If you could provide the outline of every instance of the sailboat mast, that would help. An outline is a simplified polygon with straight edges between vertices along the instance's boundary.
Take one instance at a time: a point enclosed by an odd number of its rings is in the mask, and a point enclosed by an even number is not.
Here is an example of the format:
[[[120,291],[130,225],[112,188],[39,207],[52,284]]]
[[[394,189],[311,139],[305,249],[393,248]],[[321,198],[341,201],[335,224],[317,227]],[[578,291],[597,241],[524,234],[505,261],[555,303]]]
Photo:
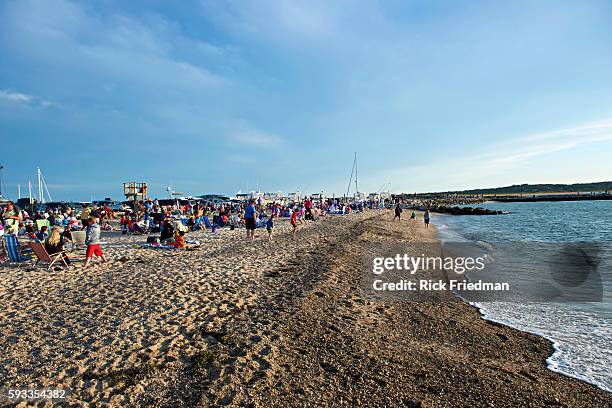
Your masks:
[[[350,191],[350,186],[352,182],[353,176],[354,172],[355,174],[356,166],[356,152],[353,164],[349,181],[347,188],[347,189],[346,195],[347,199]]]
[[[38,192],[38,202],[40,203],[44,203],[44,197],[42,187],[41,173],[40,168],[37,168],[37,172]]]
[[[360,193],[359,192],[358,186],[357,171],[357,163],[356,159],[357,159],[356,153],[355,151],[355,156],[354,160],[355,166],[355,178],[356,194]]]

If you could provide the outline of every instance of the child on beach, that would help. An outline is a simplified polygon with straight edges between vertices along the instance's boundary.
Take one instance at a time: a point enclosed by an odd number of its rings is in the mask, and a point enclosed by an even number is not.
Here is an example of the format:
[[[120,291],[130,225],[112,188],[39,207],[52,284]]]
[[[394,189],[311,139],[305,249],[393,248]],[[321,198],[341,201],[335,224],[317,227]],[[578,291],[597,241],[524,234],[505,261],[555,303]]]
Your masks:
[[[295,208],[292,212],[291,216],[291,220],[290,222],[293,228],[292,233],[292,234],[295,238],[295,235],[297,231],[297,211]]]
[[[424,219],[425,227],[427,228],[429,226],[430,220],[430,214],[429,209],[426,209],[424,215]]]
[[[178,249],[186,249],[187,247],[184,237],[184,232],[182,231],[177,230],[175,233],[174,238],[174,247]]]
[[[267,219],[266,223],[265,223],[268,234],[268,241],[271,242],[272,240],[272,233],[274,225],[274,219],[273,221],[274,215],[274,211],[268,219]]]
[[[94,255],[101,258],[103,262],[106,262],[106,259],[101,249],[100,244],[100,233],[101,229],[97,222],[98,222],[97,218],[91,216],[88,220],[88,225],[86,231],[86,241],[87,247],[86,256],[86,260],[83,268],[87,268],[91,261]]]
[[[49,234],[48,231],[48,227],[46,226],[42,226],[40,230],[36,235],[37,239],[42,242],[44,242]]]
[[[411,214],[411,220],[416,220],[416,212],[413,210]]]

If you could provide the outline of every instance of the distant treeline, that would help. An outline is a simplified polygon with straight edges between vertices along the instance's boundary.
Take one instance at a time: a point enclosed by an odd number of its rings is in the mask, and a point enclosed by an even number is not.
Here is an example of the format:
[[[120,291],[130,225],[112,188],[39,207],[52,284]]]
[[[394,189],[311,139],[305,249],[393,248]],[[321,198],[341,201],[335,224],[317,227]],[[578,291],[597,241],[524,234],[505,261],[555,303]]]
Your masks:
[[[487,188],[457,191],[441,192],[436,194],[455,194],[470,195],[495,194],[499,195],[510,194],[524,194],[547,193],[571,193],[580,192],[603,191],[612,191],[612,181],[606,181],[604,182],[583,183],[569,184],[524,184],[493,188]]]

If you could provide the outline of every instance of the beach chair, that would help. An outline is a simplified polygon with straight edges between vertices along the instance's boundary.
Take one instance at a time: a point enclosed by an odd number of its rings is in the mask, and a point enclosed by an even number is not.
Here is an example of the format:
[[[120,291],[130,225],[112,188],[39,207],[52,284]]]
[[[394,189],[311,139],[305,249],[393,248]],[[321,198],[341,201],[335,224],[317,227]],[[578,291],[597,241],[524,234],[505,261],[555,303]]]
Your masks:
[[[24,264],[28,259],[24,256],[19,242],[16,235],[12,234],[6,234],[2,236],[2,245],[3,249],[6,259],[9,264],[16,264],[20,266]]]
[[[86,236],[86,232],[84,231],[71,231],[71,238],[73,246],[73,250],[80,248],[84,248],[86,245],[85,246]]]
[[[54,254],[49,254],[46,250],[43,244],[39,241],[33,241],[29,243],[29,244],[34,253],[39,260],[34,264],[36,265],[40,262],[45,262],[49,264],[47,269],[50,270],[53,265],[54,264],[59,261],[63,262],[65,266],[69,266],[64,258],[66,252],[62,251]]]
[[[203,218],[204,222],[206,228],[212,228],[212,224],[211,224],[208,216],[204,216]]]

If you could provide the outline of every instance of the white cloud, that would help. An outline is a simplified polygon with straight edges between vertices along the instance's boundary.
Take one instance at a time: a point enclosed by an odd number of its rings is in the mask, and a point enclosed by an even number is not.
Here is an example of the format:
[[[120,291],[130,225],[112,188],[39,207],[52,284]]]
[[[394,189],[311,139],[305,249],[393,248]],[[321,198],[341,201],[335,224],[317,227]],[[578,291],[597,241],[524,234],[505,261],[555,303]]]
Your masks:
[[[19,103],[28,103],[30,102],[34,99],[31,95],[3,90],[0,90],[0,99],[1,99],[12,102]]]
[[[214,58],[223,53],[223,49],[185,36],[178,26],[158,16],[144,15],[140,20],[118,13],[105,14],[92,12],[86,5],[59,0],[48,2],[20,2],[7,5],[0,15],[2,42],[14,52],[38,64],[42,64],[55,70],[69,72],[74,78],[85,78],[95,87],[117,84],[123,89],[129,88],[131,92],[152,93],[175,95],[182,93],[190,96],[227,83],[227,79],[214,73],[202,64],[202,60],[195,61],[186,50],[200,50],[198,56]],[[91,89],[87,89],[87,96],[92,97]]]
[[[35,96],[23,93],[0,89],[0,100],[6,101],[10,103],[17,104],[25,106],[36,107],[38,106],[43,107],[49,107],[54,105],[52,102],[39,98]]]
[[[603,141],[612,140],[612,118],[598,121],[590,122],[578,126],[551,131],[535,133],[520,137],[514,138],[495,144],[489,148],[490,152],[479,157],[484,160],[490,165],[498,165],[502,167],[513,166],[519,165],[519,162],[529,160],[536,157],[576,147],[583,144]]]
[[[283,143],[283,139],[276,135],[257,130],[255,129],[245,128],[234,132],[231,136],[231,140],[242,145],[247,145],[263,147],[270,147],[277,146]]]
[[[612,118],[588,123],[573,127],[515,137],[488,146],[473,155],[460,157],[445,157],[441,160],[433,160],[427,164],[406,166],[375,173],[362,178],[363,183],[372,186],[385,180],[404,180],[398,191],[441,191],[480,187],[490,187],[505,184],[528,182],[544,182],[540,180],[532,180],[516,179],[524,176],[526,170],[537,167],[538,160],[560,151],[576,148],[584,144],[603,142],[612,140]],[[537,177],[537,173],[530,176]]]

